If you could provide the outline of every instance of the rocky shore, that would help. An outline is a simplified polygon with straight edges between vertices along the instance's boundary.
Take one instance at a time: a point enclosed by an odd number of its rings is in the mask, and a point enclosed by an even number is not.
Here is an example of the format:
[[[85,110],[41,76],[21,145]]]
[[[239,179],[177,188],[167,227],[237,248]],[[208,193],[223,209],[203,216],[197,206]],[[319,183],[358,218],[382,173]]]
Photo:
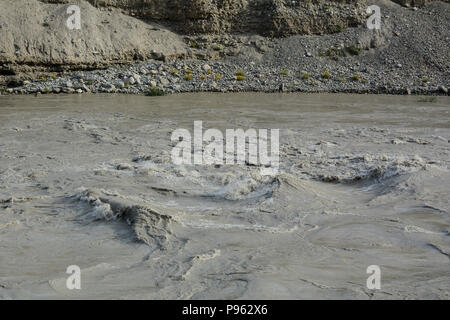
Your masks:
[[[157,20],[156,12],[140,11],[126,6],[119,1],[109,4],[103,1],[81,1],[80,5],[90,13],[84,18],[88,32],[66,35],[63,27],[59,29],[48,47],[39,43],[39,39],[29,40],[33,31],[13,30],[14,38],[8,33],[18,11],[12,12],[7,21],[0,25],[0,33],[6,33],[10,37],[2,37],[2,49],[0,55],[0,94],[99,93],[112,93],[162,95],[170,93],[197,92],[328,92],[448,95],[450,63],[448,45],[448,31],[450,27],[450,4],[442,1],[374,1],[382,9],[382,26],[380,30],[370,30],[366,27],[363,12],[367,3],[363,1],[345,1],[330,5],[331,1],[320,1],[315,6],[307,1],[300,5],[278,1],[271,2],[276,9],[289,8],[286,14],[293,16],[308,4],[316,15],[316,19],[309,20],[310,28],[297,27],[285,16],[276,20],[271,12],[272,21],[265,30],[255,29],[255,24],[242,25],[239,30],[214,27],[221,12],[213,8],[205,17],[188,15],[183,18],[168,15],[167,6],[158,7],[162,12]],[[47,23],[43,31],[48,38],[57,26],[57,13],[64,8],[63,1],[53,1],[49,4],[36,1]],[[222,25],[234,25],[233,21],[245,12],[247,21],[251,21],[258,13],[236,4],[222,21]],[[178,18],[187,23],[203,21],[203,28],[181,34],[178,29],[182,24],[173,22]],[[320,26],[319,19],[336,16],[336,20]],[[21,8],[23,12],[31,14],[33,8],[29,3]],[[175,32],[167,28],[172,22]],[[98,26],[98,21],[103,21],[104,26]],[[53,20],[44,15],[49,12]],[[287,23],[274,24],[275,20]],[[110,32],[116,35],[112,41]]]
[[[196,61],[188,61],[168,63],[164,63],[157,61],[151,61],[146,63],[120,68],[76,73],[60,77],[56,76],[31,82],[26,80],[22,86],[6,89],[5,94],[19,94],[100,93],[142,94],[158,96],[173,93],[202,92],[311,92],[381,93],[394,94],[447,95],[448,90],[447,86],[423,79],[397,81],[394,83],[386,81],[384,76],[372,81],[371,74],[367,69],[357,69],[350,73],[342,73],[323,71],[318,70],[314,71],[293,70],[277,68],[267,69],[261,66],[215,62],[209,64]]]

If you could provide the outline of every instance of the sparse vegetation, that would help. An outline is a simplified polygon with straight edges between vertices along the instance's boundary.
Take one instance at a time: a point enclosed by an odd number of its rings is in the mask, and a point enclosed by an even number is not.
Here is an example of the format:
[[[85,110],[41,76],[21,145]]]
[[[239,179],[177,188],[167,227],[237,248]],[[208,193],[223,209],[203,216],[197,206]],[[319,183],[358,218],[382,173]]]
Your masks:
[[[149,88],[145,93],[146,96],[163,96],[167,94],[167,93],[162,90],[158,88]]]
[[[236,75],[236,80],[239,81],[244,81],[245,80],[245,76],[239,75],[237,77]]]
[[[337,56],[337,55],[341,54],[341,50],[333,47],[330,48],[329,48],[325,51],[325,55],[331,57]]]
[[[280,73],[282,76],[289,76],[289,71],[287,70],[281,70]]]
[[[422,80],[423,83],[429,83],[430,81],[428,77],[424,77]]]
[[[333,47],[329,48],[324,51],[320,51],[319,56],[326,56],[335,61],[339,60],[339,57],[347,57],[348,55],[347,51],[343,48],[338,48]]]
[[[220,75],[216,75],[215,79],[216,77],[216,80],[221,80],[222,78],[222,76]]]
[[[222,47],[218,45],[216,45],[213,47],[214,51],[221,51],[222,49]]]
[[[307,80],[310,79],[310,75],[308,73],[304,72],[302,72],[301,77],[303,80]]]
[[[331,74],[329,72],[325,72],[322,74],[322,78],[325,79],[330,79],[331,78]]]
[[[351,79],[353,80],[351,81],[360,81],[360,76],[358,75],[353,75]]]
[[[236,74],[236,76],[240,76],[244,77],[245,75],[246,74],[242,71],[237,71]]]
[[[356,47],[357,46],[350,46],[346,48],[348,52],[352,55],[357,55],[357,56],[361,54],[361,49]]]
[[[193,80],[193,76],[191,74],[187,74],[185,77],[185,80],[188,81],[192,81]]]

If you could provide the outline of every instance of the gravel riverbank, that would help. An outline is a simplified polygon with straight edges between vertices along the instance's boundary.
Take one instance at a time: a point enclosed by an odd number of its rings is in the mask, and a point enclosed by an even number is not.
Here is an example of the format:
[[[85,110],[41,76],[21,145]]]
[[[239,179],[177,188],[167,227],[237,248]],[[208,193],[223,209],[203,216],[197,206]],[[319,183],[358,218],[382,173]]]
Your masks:
[[[208,63],[196,61],[189,61],[166,63],[156,61],[149,62],[121,68],[114,68],[84,72],[79,72],[61,77],[45,78],[32,82],[25,81],[24,85],[6,90],[9,94],[110,93],[158,95],[172,93],[201,92],[331,92],[408,94],[419,94],[423,95],[434,94],[446,95],[448,91],[446,86],[426,79],[418,80],[414,83],[409,79],[402,79],[392,82],[384,76],[374,80],[367,70],[350,70],[336,75],[337,72],[332,73],[326,69],[313,71],[301,70],[292,70],[280,68],[267,68],[253,64],[233,64],[221,62]]]

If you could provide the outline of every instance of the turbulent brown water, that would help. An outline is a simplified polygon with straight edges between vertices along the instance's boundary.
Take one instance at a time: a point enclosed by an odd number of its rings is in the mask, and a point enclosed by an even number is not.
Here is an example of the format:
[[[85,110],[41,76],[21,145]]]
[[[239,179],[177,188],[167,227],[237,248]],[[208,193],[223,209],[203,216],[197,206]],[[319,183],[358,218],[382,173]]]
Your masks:
[[[411,96],[234,94],[191,94],[153,98],[138,96],[0,96],[0,298],[31,298],[246,299],[341,298],[345,299],[450,298],[450,172],[450,99],[439,96],[436,101]],[[180,127],[192,131],[195,120],[202,120],[205,129],[267,128],[280,129],[280,170],[277,176],[261,176],[259,167],[243,165],[224,166],[174,165],[171,160],[171,133]],[[82,290],[66,289],[66,268],[70,265],[80,265]],[[381,290],[371,290],[366,287],[366,268],[377,264],[381,270]]]

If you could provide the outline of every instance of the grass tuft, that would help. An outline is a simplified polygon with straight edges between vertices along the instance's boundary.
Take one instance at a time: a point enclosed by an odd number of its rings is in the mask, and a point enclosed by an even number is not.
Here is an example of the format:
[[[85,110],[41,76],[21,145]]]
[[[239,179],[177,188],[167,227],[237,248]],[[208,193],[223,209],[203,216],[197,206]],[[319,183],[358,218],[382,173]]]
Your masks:
[[[304,72],[301,74],[301,78],[304,80],[306,80],[310,79],[310,75],[308,73]]]
[[[325,72],[322,74],[322,78],[325,79],[330,79],[331,78],[331,74],[329,72]]]

